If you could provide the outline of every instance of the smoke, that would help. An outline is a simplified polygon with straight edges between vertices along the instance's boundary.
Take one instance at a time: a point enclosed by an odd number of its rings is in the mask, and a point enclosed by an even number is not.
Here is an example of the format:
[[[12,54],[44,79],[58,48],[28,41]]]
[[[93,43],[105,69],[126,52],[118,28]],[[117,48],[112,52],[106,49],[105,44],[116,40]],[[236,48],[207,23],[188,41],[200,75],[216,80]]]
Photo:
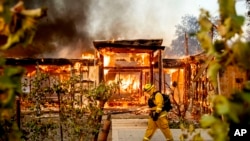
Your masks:
[[[36,36],[34,40],[34,44],[40,48],[45,48],[44,52],[38,55],[44,57],[76,58],[80,58],[83,52],[90,52],[94,49],[91,47],[92,43],[87,33],[83,28],[86,24],[86,18],[88,11],[88,0],[47,0],[39,6],[43,5],[48,8],[48,13],[46,17],[39,23],[38,30]],[[35,6],[31,3],[28,3],[32,6]]]
[[[149,0],[118,0],[114,1],[104,0],[92,0],[90,4],[90,10],[87,19],[88,23],[87,23],[86,27],[90,36],[95,39],[134,39],[143,38],[147,39],[154,38],[163,38],[165,46],[169,41],[169,35],[170,37],[169,31],[170,29],[168,25],[174,18],[168,14],[172,11],[166,8],[174,4],[174,1],[164,0],[159,0],[155,1]]]
[[[171,41],[168,39],[173,35],[169,34],[174,32],[172,28],[169,27],[169,23],[176,20],[172,10],[167,8],[176,5],[176,2],[172,0],[158,0],[154,1],[150,0],[24,0],[26,8],[48,7],[47,16],[42,19],[39,23],[37,32],[32,45],[27,48],[34,48],[32,49],[22,49],[22,55],[25,55],[25,51],[33,51],[35,57],[51,57],[74,58],[80,58],[83,52],[93,52],[94,48],[93,44],[93,40],[129,39],[156,39],[163,38],[163,45],[168,45]],[[179,11],[176,7],[175,11]],[[33,54],[29,52],[28,54]]]

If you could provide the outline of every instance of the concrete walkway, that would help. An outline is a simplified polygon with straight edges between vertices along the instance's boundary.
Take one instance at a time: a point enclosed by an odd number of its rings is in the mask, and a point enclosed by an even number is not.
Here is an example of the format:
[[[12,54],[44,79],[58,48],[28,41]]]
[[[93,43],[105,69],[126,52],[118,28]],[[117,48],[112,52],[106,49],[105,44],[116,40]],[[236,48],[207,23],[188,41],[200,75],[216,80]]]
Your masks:
[[[147,127],[147,119],[112,119],[112,123],[111,130],[112,132],[109,138],[109,141],[142,141],[143,136]],[[159,129],[158,129],[152,138],[151,141],[165,141],[165,139],[163,135]],[[200,132],[202,137],[203,137],[204,141],[212,141],[211,137],[210,137],[204,129],[196,129],[196,132]],[[171,129],[173,136],[175,141],[179,141],[179,138],[182,133],[180,129]],[[191,137],[191,135],[188,136]]]

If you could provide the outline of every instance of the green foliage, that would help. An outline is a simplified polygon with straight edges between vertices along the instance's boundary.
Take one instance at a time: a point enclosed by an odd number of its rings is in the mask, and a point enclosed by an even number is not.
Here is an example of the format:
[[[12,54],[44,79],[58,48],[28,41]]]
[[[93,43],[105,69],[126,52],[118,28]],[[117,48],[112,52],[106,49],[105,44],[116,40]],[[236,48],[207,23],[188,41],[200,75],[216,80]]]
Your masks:
[[[242,26],[244,22],[244,17],[236,14],[235,5],[235,0],[219,0],[220,23],[217,25],[217,29],[221,38],[215,40],[214,42],[209,33],[211,32],[213,23],[209,19],[209,14],[206,10],[202,10],[200,16],[199,21],[201,28],[197,34],[197,38],[198,38],[204,50],[207,52],[208,56],[213,56],[214,58],[209,64],[208,71],[208,75],[210,80],[217,89],[218,83],[218,73],[229,65],[233,65],[242,69],[246,71],[250,69],[249,67],[250,61],[249,57],[250,53],[250,46],[249,42],[244,42],[240,39],[242,35]],[[228,98],[220,94],[214,96],[211,100],[213,107],[213,115],[204,115],[200,122],[202,127],[209,128],[209,133],[215,141],[225,141],[229,139],[228,134],[231,124],[236,124],[245,125],[250,123],[249,116],[250,111],[249,104],[250,91],[248,91],[249,87],[249,82],[247,82],[243,88],[231,93],[231,97]]]
[[[0,133],[0,140],[16,140],[20,139],[21,133],[20,133],[16,122],[15,113],[15,106],[16,96],[20,95],[21,93],[21,77],[24,71],[24,69],[20,67],[12,67],[2,65],[0,66],[3,70],[1,74],[0,72],[0,115],[1,113],[0,120],[0,126],[1,124]]]
[[[37,66],[37,73],[32,77],[31,90],[25,97],[29,102],[29,103],[33,103],[29,110],[34,111],[35,115],[28,117],[31,120],[23,119],[23,138],[31,140],[43,140],[45,139],[43,135],[46,135],[46,139],[50,138],[52,139],[61,138],[74,141],[77,140],[88,141],[94,139],[98,134],[100,129],[103,112],[103,108],[105,103],[112,95],[118,87],[118,84],[114,83],[109,84],[101,83],[95,87],[91,87],[91,89],[87,90],[82,87],[81,80],[81,75],[72,75],[67,79],[61,80],[57,77],[44,73],[39,70],[39,66]],[[42,111],[41,107],[45,107],[45,103],[51,102],[46,98],[52,94],[56,94],[58,98],[59,108],[59,119],[53,122],[48,119],[52,119],[51,115],[55,115],[56,113],[49,115]],[[58,131],[58,127],[62,131],[58,134],[52,132]],[[42,134],[37,130],[41,130],[44,132]],[[46,119],[44,115],[48,115],[47,120]]]
[[[245,43],[246,42],[240,42],[242,41],[238,40],[232,45],[232,49],[234,60],[237,64],[240,67],[245,69],[250,70],[250,64],[249,66],[250,61],[250,57],[249,59],[250,53],[250,44],[249,42]]]
[[[14,0],[10,0],[6,1],[7,0],[1,0],[0,3],[1,8],[0,13],[0,17],[3,18],[5,23],[8,24],[11,22],[11,14],[10,9],[13,4],[14,4]]]
[[[26,141],[32,141],[37,140],[35,141],[40,141],[48,139],[54,139],[52,138],[58,134],[54,129],[58,129],[58,124],[57,126],[56,121],[54,121],[48,118],[49,119],[42,117],[35,117],[29,116],[28,118],[27,116],[23,125],[22,130],[23,136],[22,134],[22,139]]]
[[[207,69],[207,74],[211,81],[214,86],[215,86],[219,85],[217,83],[217,73],[214,72],[218,72],[221,68],[222,67],[218,62],[214,61],[210,63],[209,66],[208,71]]]
[[[4,67],[3,71],[3,75],[0,75],[0,91],[2,96],[1,97],[0,106],[3,108],[13,108],[14,104],[13,101],[15,101],[16,94],[20,94],[21,93],[20,88],[21,90],[21,81],[20,83],[21,77],[24,71],[24,69],[20,67]]]
[[[200,131],[197,131],[195,125],[192,123],[187,123],[182,121],[180,125],[179,123],[179,128],[181,129],[182,133],[179,138],[180,140],[181,141],[191,140],[196,141],[204,141],[202,137],[201,136]]]
[[[219,5],[220,19],[222,23],[219,27],[218,30],[219,31],[221,36],[226,39],[230,39],[236,35],[234,34],[242,34],[242,29],[241,29],[244,22],[244,17],[242,16],[237,15],[235,8],[235,0],[219,0]]]
[[[1,50],[5,50],[10,48],[13,47],[18,44],[22,44],[25,46],[31,43],[35,34],[36,30],[36,24],[38,20],[42,17],[46,15],[46,8],[41,8],[29,10],[25,9],[23,1],[19,1],[16,5],[10,8],[7,7],[10,7],[11,2],[8,2],[4,1],[2,7],[3,7],[3,11],[1,11],[1,15],[3,16],[4,25],[3,27],[9,29],[0,29],[5,31],[5,33],[4,33],[8,38],[6,43],[0,47]],[[10,11],[5,11],[8,10],[11,9]]]
[[[16,113],[16,98],[21,95],[21,79],[24,72],[24,69],[21,67],[5,66],[5,59],[0,56],[0,66],[1,70],[0,75],[0,120],[1,127],[0,130],[0,140],[11,141],[16,141],[21,140],[21,133],[17,124]],[[0,47],[1,50],[6,50],[13,47],[17,44],[22,43],[26,44],[31,42],[35,32],[35,19],[43,15],[37,16],[36,14],[38,12],[31,12],[34,14],[30,14],[31,11],[24,9],[22,1],[20,1],[13,7],[11,7],[16,1],[11,0],[5,1],[0,1],[0,15],[1,24],[0,28],[1,32],[1,35],[7,36],[7,42]],[[44,10],[41,10],[40,13],[44,13]]]
[[[200,119],[201,125],[201,127],[205,128],[209,128],[209,129],[208,133],[212,136],[215,141],[220,141],[224,140],[224,141],[228,140],[228,129],[229,125],[225,122],[224,122],[218,117],[211,115],[203,115],[201,121]]]
[[[198,39],[203,49],[209,53],[210,53],[209,50],[211,50],[213,47],[212,43],[212,39],[210,35],[208,34],[211,30],[213,25],[210,20],[209,21],[210,16],[208,12],[204,10],[201,10],[201,12],[199,20],[200,27],[200,31],[198,31],[197,36]]]
[[[49,79],[49,75],[41,72],[38,66],[37,67],[37,72],[33,78],[32,80],[30,92],[26,94],[23,94],[23,100],[28,102],[32,106],[28,109],[31,113],[31,115],[25,114],[23,114],[22,125],[22,130],[23,136],[22,134],[22,139],[29,140],[27,141],[32,140],[41,141],[49,138],[53,138],[50,136],[55,136],[55,134],[50,135],[52,134],[49,133],[54,131],[53,130],[58,128],[58,126],[55,121],[51,121],[48,117],[47,121],[42,112],[42,111],[41,107],[45,107],[45,103],[50,101],[46,98],[52,94],[53,94],[53,90],[48,84],[47,86]],[[25,85],[29,85],[27,84],[22,84]]]
[[[104,83],[106,82],[101,82],[98,86],[90,91],[89,96],[89,97],[93,97],[96,100],[98,100],[106,102],[112,95],[113,94],[118,90],[119,86],[119,84],[120,82],[108,84]]]

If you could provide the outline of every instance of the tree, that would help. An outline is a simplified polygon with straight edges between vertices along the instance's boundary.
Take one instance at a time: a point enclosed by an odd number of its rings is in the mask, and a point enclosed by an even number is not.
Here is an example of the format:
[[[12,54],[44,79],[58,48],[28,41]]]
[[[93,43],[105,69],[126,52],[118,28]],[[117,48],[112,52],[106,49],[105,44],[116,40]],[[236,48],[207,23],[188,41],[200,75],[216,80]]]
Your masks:
[[[250,23],[250,0],[246,0],[246,6],[248,11],[247,12],[246,17],[247,23],[247,27],[248,27],[249,27]],[[249,42],[250,40],[250,29],[249,28],[247,28],[246,32],[247,32],[246,34],[246,38]]]
[[[211,29],[213,28],[213,24],[210,20],[210,15],[208,11],[202,9],[199,19],[200,29],[197,34],[197,37],[203,49],[204,49],[208,56],[212,56],[214,59],[209,62],[208,71],[208,75],[209,79],[213,84],[215,88],[219,85],[218,80],[218,73],[224,69],[231,65],[238,67],[246,72],[250,70],[250,61],[249,57],[250,53],[250,42],[244,42],[241,37],[243,36],[243,32],[242,27],[244,23],[245,17],[237,15],[235,7],[235,0],[218,0],[219,8],[220,19],[220,23],[217,28],[220,38],[213,40],[210,35]],[[201,122],[201,126],[210,129],[209,134],[213,137],[215,141],[222,141],[231,140],[235,140],[238,138],[234,138],[232,133],[234,132],[236,128],[243,128],[250,127],[250,88],[249,77],[243,88],[239,88],[229,94],[231,97],[226,97],[219,92],[213,97],[211,101],[213,106],[213,111],[212,115],[203,115]],[[242,140],[243,138],[239,139]]]
[[[249,10],[247,11],[247,16],[249,18],[250,17],[250,0],[245,0],[246,1],[246,7],[247,7],[247,10]],[[249,19],[248,19],[249,20]]]
[[[175,55],[173,56],[180,57],[186,55],[185,46],[186,42],[188,46],[188,53],[186,53],[190,55],[195,54],[201,52],[202,50],[196,37],[191,35],[195,33],[199,30],[199,25],[196,17],[195,17],[191,15],[186,15],[182,17],[182,19],[181,24],[176,25],[176,29],[175,34],[177,37],[176,39],[172,40],[171,47],[172,45],[172,50],[171,48],[170,52],[166,52],[168,56]]]
[[[28,44],[32,41],[35,31],[36,23],[37,19],[43,16],[46,12],[45,10],[40,8],[36,9],[29,10],[25,9],[22,1],[19,1],[15,6],[15,0],[10,0],[6,1],[2,0],[0,2],[0,46],[0,70],[1,68],[0,75],[0,116],[0,132],[1,130],[0,136],[0,140],[4,140],[9,141],[15,140],[16,141],[21,140],[21,134],[19,130],[18,122],[15,121],[17,116],[15,112],[16,108],[16,103],[15,105],[16,99],[21,93],[21,78],[25,70],[22,67],[6,66],[4,57],[2,57],[2,52],[9,49],[13,47],[17,44],[24,44],[24,45]]]

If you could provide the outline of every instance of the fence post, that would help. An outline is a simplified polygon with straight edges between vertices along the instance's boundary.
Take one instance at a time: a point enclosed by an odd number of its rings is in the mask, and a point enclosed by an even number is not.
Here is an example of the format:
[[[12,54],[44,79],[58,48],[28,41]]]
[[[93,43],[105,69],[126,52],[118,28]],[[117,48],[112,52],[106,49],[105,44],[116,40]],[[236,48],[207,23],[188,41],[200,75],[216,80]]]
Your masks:
[[[21,129],[21,117],[20,119],[21,114],[21,110],[20,106],[21,108],[20,103],[20,97],[18,96],[16,96],[16,116],[17,120],[16,118],[17,122],[18,128]]]

